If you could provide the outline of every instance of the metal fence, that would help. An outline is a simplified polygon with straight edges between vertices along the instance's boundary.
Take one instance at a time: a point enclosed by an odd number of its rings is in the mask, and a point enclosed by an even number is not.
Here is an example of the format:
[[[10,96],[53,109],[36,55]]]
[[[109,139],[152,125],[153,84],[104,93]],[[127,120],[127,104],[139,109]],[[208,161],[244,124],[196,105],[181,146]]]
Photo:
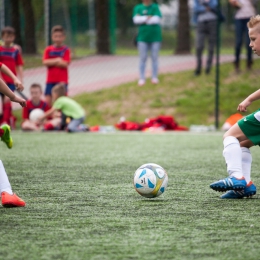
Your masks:
[[[51,27],[58,24],[62,25],[66,29],[67,35],[66,43],[72,48],[74,55],[79,57],[95,53],[96,49],[96,12],[95,8],[96,0],[62,0],[58,1],[50,0],[1,0],[0,11],[0,24],[1,28],[7,25],[15,27],[17,34],[16,42],[22,46],[25,53],[33,53],[34,49],[31,45],[35,44],[36,53],[41,53],[46,45],[50,43],[50,31]],[[135,0],[131,1],[119,0],[107,0],[110,5],[114,5],[115,9],[115,15],[114,20],[116,25],[113,32],[110,35],[110,44],[114,41],[114,47],[112,52],[118,53],[136,48],[131,44],[136,31],[132,21],[132,6],[141,1]],[[167,4],[159,5],[163,14],[162,24],[163,30],[163,49],[174,50],[176,40],[176,25],[178,22],[178,1],[174,0]],[[232,10],[226,1],[222,1],[223,12],[227,19],[223,27],[222,39],[224,47],[232,47],[232,41],[230,41],[230,33],[233,29],[232,24]],[[190,0],[190,9],[191,33],[193,36],[192,0]],[[111,39],[111,35],[115,35],[115,39]]]

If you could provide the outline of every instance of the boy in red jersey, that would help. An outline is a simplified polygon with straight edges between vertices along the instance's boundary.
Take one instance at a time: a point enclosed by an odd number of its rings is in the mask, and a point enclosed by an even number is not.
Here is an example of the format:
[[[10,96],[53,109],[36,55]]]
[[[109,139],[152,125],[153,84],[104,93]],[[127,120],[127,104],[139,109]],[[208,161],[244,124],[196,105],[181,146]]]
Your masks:
[[[5,169],[1,160],[0,161],[0,186],[1,202],[4,207],[25,207],[25,202],[15,194],[13,192],[7,175]],[[0,80],[0,92],[4,95],[8,97],[11,101],[19,103],[23,108],[26,104],[25,100],[15,95],[7,86],[1,78]],[[0,134],[1,140],[6,144],[9,149],[12,149],[13,141],[10,135],[10,126],[6,124],[0,127]],[[23,91],[23,85],[19,80],[4,64],[0,63],[0,71],[9,76],[13,80],[15,88],[19,91]]]
[[[11,27],[7,26],[9,27],[4,27],[1,32],[1,35],[3,43],[0,47],[0,62],[1,62],[7,66],[12,72],[15,76],[17,74],[22,83],[23,75],[23,60],[19,49],[15,46],[14,47],[15,34],[15,30]],[[9,98],[5,96],[4,98],[3,96],[3,115],[2,122],[9,124],[13,122],[10,122],[12,115],[12,110],[11,103]],[[13,79],[8,76],[9,75],[2,74],[2,78],[6,83],[9,88],[13,91],[15,90],[15,85]]]
[[[22,116],[23,120],[21,127],[22,127],[22,130],[29,130],[33,131],[41,129],[40,128],[40,126],[34,122],[30,121],[29,116],[30,114],[33,110],[38,108],[43,110],[45,112],[49,110],[50,108],[46,102],[41,99],[42,95],[42,90],[40,85],[38,84],[32,84],[30,88],[30,91],[31,99],[26,101],[26,107],[23,108]]]
[[[45,94],[45,98],[48,105],[51,106],[52,97],[51,96],[51,91],[54,86],[59,83],[64,83],[66,87],[67,92],[68,80],[68,68],[70,61],[70,49],[64,45],[65,38],[66,40],[65,32],[62,26],[58,25],[52,28],[52,37],[53,45],[46,47],[43,57],[43,63],[47,68],[47,76]]]
[[[47,102],[41,99],[42,95],[42,89],[40,85],[35,83],[31,85],[30,90],[31,99],[26,101],[26,107],[23,108],[22,117],[23,117],[23,121],[21,126],[22,130],[29,131],[37,131],[41,129],[41,124],[39,124],[30,120],[30,113],[35,109],[40,109],[44,111],[44,112],[49,111],[50,107],[47,103]],[[47,118],[50,119],[44,125],[44,130],[51,130],[58,129],[60,128],[61,120],[61,115],[57,115],[52,118]]]

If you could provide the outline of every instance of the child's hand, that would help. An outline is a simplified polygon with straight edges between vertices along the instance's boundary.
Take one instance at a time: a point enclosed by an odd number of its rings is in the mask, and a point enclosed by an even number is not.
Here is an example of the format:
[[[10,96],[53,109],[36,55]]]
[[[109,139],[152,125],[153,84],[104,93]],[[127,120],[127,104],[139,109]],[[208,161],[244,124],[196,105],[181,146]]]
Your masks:
[[[239,104],[237,110],[241,112],[246,112],[247,111],[247,107],[251,104],[251,101],[247,99],[244,100],[244,101]]]
[[[23,91],[24,88],[20,80],[19,79],[15,79],[14,82],[15,87],[16,85],[16,90],[21,91]]]
[[[26,101],[23,99],[15,95],[14,94],[13,98],[10,98],[11,101],[14,102],[18,103],[23,107],[27,106],[26,105]]]

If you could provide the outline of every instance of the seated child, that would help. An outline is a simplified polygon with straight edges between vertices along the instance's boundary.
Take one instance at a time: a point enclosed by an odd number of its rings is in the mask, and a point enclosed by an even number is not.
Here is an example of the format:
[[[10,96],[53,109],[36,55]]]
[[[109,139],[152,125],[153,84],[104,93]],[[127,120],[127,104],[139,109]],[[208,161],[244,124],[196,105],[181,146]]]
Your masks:
[[[39,108],[43,110],[45,112],[49,110],[50,108],[46,102],[41,99],[42,95],[42,90],[40,85],[35,83],[31,85],[30,89],[30,93],[31,99],[26,101],[26,107],[23,108],[22,117],[23,117],[23,121],[21,126],[23,131],[24,130],[31,131],[35,131],[40,130],[41,125],[36,122],[31,121],[30,118],[30,113],[35,109]],[[49,125],[52,125],[52,129],[60,125],[61,121],[61,120],[60,116],[57,121],[57,118],[52,120],[48,121],[48,131],[51,127]]]
[[[67,129],[68,132],[83,132],[87,130],[86,127],[82,127],[82,123],[84,122],[85,118],[85,112],[81,105],[72,99],[66,96],[66,89],[64,85],[65,84],[60,83],[56,85],[55,85],[52,90],[52,95],[53,107],[46,112],[43,116],[39,118],[38,122],[40,123],[41,122],[45,119],[52,115],[56,112],[61,111],[63,119],[64,118],[70,118],[70,122],[68,122]]]

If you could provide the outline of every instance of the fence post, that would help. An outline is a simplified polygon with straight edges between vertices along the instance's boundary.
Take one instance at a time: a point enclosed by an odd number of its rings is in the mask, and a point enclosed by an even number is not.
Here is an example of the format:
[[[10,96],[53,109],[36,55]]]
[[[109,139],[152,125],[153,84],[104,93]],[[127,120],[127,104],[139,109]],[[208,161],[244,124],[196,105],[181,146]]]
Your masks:
[[[115,54],[116,48],[116,4],[115,0],[109,0],[109,25],[110,43],[110,52],[111,54]]]
[[[0,30],[2,30],[5,26],[5,0],[0,0]]]
[[[44,23],[45,29],[45,44],[46,46],[51,45],[51,14],[51,0],[44,0],[44,9],[45,25]]]
[[[94,50],[96,45],[95,36],[95,11],[94,0],[88,0],[88,18],[89,26],[88,30],[89,38],[89,47],[92,51],[93,48]]]
[[[76,45],[76,43],[77,39],[76,41],[77,27],[78,23],[77,22],[77,4],[78,6],[77,0],[72,0],[70,1],[71,5],[71,25],[72,35],[72,39],[73,47],[77,46]]]
[[[216,50],[216,71],[215,90],[215,126],[217,130],[219,127],[219,90],[220,72],[220,20],[218,16],[217,21],[217,26],[216,31],[217,29]],[[218,15],[221,11],[221,0],[218,0],[218,7],[217,5]]]

